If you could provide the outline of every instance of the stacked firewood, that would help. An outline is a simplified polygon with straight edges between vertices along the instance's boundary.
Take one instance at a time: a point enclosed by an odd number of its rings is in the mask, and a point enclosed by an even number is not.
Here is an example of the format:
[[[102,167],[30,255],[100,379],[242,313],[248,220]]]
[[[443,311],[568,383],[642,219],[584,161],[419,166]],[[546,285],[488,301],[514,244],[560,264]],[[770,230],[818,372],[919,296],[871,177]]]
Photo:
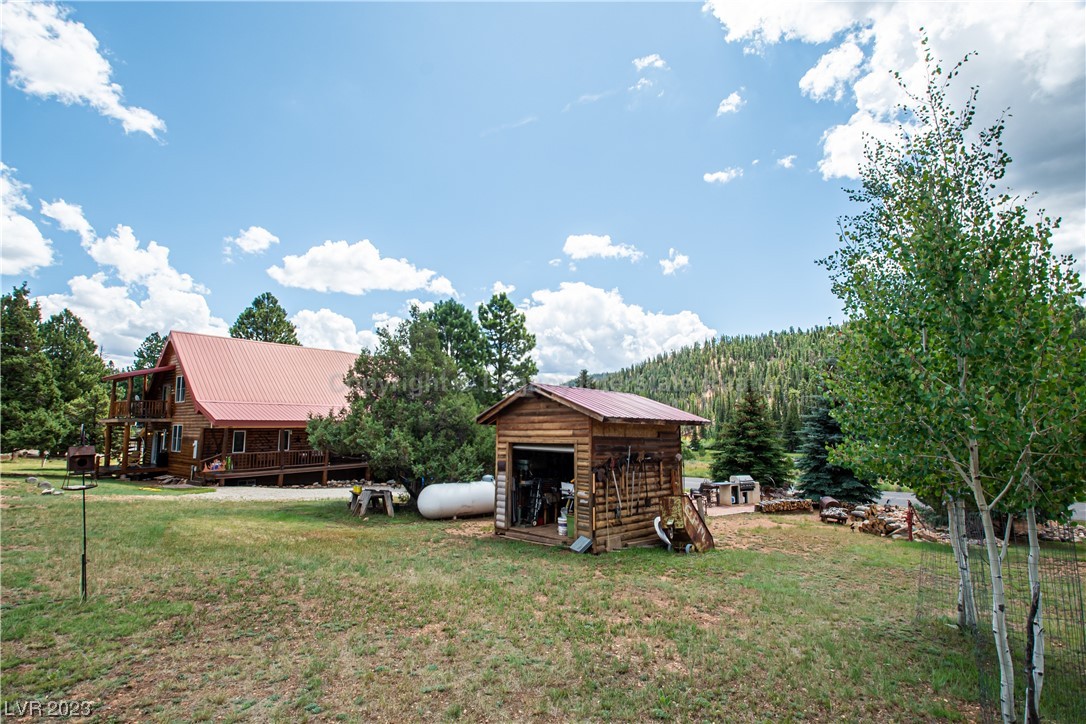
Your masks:
[[[1045,541],[1056,542],[1086,542],[1086,526],[1078,525],[1062,525],[1055,521],[1048,521],[1043,526],[1039,526],[1038,531],[1038,538]]]
[[[755,511],[763,513],[778,513],[811,512],[813,509],[810,500],[797,498],[779,498],[781,499],[765,500],[755,506]]]
[[[850,514],[850,527],[855,531],[897,539],[904,539],[908,537],[909,527],[907,518],[909,509],[893,506],[872,505],[854,507]],[[945,540],[944,536],[928,527],[914,511],[912,522],[912,538],[933,542],[941,542]]]

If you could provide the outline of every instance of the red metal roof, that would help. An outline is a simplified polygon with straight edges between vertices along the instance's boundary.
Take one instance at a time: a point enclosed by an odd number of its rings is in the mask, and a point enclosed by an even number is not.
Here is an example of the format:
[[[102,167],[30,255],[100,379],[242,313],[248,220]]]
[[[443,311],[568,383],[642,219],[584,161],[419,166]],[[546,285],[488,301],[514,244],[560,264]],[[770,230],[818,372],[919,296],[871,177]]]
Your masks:
[[[481,423],[490,423],[502,409],[525,395],[538,394],[577,410],[602,422],[661,423],[692,425],[709,424],[709,420],[636,394],[601,390],[532,383],[527,385],[478,416],[477,421]]]
[[[174,331],[170,334],[168,342],[175,350],[188,392],[198,410],[214,424],[221,426],[303,426],[310,415],[324,415],[346,407],[348,390],[343,379],[358,356],[352,353]]]

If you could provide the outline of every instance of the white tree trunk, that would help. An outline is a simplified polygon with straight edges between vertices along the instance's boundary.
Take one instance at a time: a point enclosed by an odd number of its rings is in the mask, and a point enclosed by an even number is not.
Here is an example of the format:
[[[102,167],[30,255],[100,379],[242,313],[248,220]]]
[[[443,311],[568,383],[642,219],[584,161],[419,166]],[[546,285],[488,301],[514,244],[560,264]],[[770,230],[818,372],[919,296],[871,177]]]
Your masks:
[[[971,578],[971,569],[969,561],[968,540],[965,518],[965,502],[960,500],[948,500],[947,505],[950,537],[959,575],[958,598],[958,626],[963,630],[975,631],[977,627],[977,614],[974,589]]]
[[[1027,722],[1039,720],[1041,690],[1043,686],[1044,664],[1043,600],[1040,592],[1039,558],[1040,551],[1035,509],[1031,506],[1027,511],[1029,553],[1028,562],[1028,575],[1031,594],[1037,601],[1037,610],[1032,622],[1033,649],[1031,661],[1026,661],[1031,679],[1027,693],[1030,701],[1027,701],[1025,718]],[[1035,716],[1030,716],[1031,707]]]
[[[980,513],[985,535],[985,544],[989,561],[992,598],[992,628],[1000,670],[1000,710],[1004,724],[1016,724],[1016,717],[1014,697],[1014,678],[1013,661],[1008,640],[1006,621],[1006,601],[1002,571],[1002,560],[990,512],[987,505],[986,497],[978,479],[974,477],[971,485]]]

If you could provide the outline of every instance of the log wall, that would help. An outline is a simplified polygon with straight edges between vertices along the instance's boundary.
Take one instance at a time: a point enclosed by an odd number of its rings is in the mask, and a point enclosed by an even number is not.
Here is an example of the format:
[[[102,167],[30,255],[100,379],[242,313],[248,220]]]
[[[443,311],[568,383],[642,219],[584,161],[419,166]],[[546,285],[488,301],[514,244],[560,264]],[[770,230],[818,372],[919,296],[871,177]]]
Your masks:
[[[573,520],[569,522],[572,536],[592,535],[590,501],[594,491],[590,464],[592,419],[565,406],[543,398],[524,398],[503,411],[496,421],[496,502],[495,525],[496,532],[507,530],[512,523],[511,499],[508,488],[514,481],[512,446],[520,444],[553,445],[572,445],[575,449],[575,471],[574,480],[576,499]]]
[[[611,549],[656,538],[652,520],[661,513],[659,503],[661,497],[672,493],[672,484],[679,478],[681,467],[675,456],[681,452],[679,427],[675,425],[619,425],[593,422],[592,469],[604,477],[604,483],[597,482],[598,493],[594,501],[596,546],[600,549]],[[637,459],[643,455],[643,462]]]

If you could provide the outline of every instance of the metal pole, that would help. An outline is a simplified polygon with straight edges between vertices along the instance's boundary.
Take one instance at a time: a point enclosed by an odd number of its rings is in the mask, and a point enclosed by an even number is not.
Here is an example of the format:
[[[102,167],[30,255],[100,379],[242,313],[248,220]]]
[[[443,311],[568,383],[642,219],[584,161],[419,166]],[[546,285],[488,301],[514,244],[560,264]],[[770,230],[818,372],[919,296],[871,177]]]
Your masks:
[[[83,540],[83,546],[81,564],[81,601],[86,602],[88,593],[87,590],[87,537],[86,514],[86,491],[85,487],[82,491]]]

